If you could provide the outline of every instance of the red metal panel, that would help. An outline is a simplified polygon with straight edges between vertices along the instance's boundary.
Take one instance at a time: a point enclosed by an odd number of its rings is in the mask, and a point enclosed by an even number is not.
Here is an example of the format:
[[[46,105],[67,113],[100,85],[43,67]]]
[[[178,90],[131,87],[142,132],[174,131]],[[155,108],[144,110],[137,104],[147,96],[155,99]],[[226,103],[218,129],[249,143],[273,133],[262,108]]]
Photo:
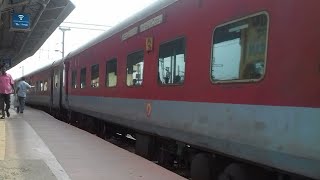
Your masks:
[[[286,1],[266,0],[257,1],[253,0],[232,0],[228,1],[216,0],[203,0],[200,5],[198,1],[190,0],[184,0],[176,3],[135,24],[94,46],[84,51],[71,60],[70,68],[78,70],[78,82],[79,84],[80,68],[86,66],[88,71],[92,64],[100,63],[100,88],[71,89],[69,94],[76,95],[116,97],[182,101],[245,104],[291,106],[320,107],[320,101],[319,66],[319,55],[320,29],[319,20],[316,16],[320,2],[316,0],[304,2],[297,0]],[[215,27],[226,22],[262,11],[266,11],[269,15],[269,31],[266,75],[262,81],[255,83],[245,83],[213,84],[210,80],[210,60],[212,35]],[[185,84],[181,86],[158,86],[157,81],[158,47],[162,43],[182,36],[186,37],[186,71]],[[154,37],[154,51],[145,54],[144,82],[141,88],[129,88],[125,86],[126,74],[126,56],[131,52],[144,49],[145,45],[145,37]],[[136,35],[122,42],[120,37],[123,33],[160,14],[165,14],[165,22],[157,26]],[[116,88],[105,88],[105,62],[114,57],[118,57],[118,83]],[[87,84],[90,84],[90,73],[87,73]]]

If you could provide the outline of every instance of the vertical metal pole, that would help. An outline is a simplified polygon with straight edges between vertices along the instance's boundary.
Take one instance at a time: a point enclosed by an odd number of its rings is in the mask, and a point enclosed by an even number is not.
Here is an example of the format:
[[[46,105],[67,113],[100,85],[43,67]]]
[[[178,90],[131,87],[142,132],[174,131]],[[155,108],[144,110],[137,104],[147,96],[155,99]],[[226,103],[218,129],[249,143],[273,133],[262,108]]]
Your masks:
[[[62,30],[63,35],[62,38],[62,60],[64,57],[64,50],[65,52],[64,46],[65,32],[65,30]]]
[[[65,54],[65,31],[69,31],[72,30],[68,27],[59,27],[59,28],[62,32],[63,36],[62,37],[62,49],[61,54],[62,52],[62,58],[64,58]]]

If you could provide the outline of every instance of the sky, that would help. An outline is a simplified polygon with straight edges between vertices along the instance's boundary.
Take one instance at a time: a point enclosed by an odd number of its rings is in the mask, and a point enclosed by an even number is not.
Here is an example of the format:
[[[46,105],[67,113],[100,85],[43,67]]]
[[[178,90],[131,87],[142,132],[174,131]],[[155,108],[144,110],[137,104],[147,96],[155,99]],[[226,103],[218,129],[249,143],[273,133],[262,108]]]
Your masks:
[[[70,52],[76,49],[106,31],[98,30],[77,29],[72,27],[77,27],[95,29],[103,29],[107,30],[136,13],[140,11],[149,5],[157,1],[158,0],[70,0],[75,4],[76,8],[72,12],[60,26],[70,26],[71,30],[65,32],[65,56]],[[61,58],[62,56],[62,32],[57,28],[55,32],[51,35],[41,48],[31,57],[30,57],[8,71],[12,76],[15,79],[34,71]],[[104,26],[91,26],[72,24],[65,22],[81,23],[102,25]]]

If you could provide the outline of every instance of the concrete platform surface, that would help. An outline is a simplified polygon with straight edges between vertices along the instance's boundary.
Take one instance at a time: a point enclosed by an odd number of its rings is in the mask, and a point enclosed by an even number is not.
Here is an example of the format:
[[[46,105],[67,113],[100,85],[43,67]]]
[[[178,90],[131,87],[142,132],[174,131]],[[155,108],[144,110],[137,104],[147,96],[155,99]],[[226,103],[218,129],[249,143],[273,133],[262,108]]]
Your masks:
[[[141,157],[131,153],[101,139],[96,136],[72,126],[55,119],[46,113],[35,109],[27,108],[23,114],[17,114],[11,109],[11,117],[0,122],[0,180],[14,179],[19,180],[42,180],[40,179],[49,180],[53,179],[64,180],[166,180],[181,180],[185,179]]]
[[[21,179],[30,180],[56,180],[55,176],[44,162],[45,161],[39,160],[7,160],[5,161],[0,161],[0,180],[23,180]]]

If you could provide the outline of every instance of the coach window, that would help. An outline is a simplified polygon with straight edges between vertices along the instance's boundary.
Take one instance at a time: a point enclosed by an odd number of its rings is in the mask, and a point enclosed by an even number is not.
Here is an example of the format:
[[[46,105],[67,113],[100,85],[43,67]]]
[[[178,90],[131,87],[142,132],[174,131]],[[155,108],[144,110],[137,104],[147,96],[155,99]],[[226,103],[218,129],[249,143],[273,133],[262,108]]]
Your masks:
[[[211,75],[213,82],[224,82],[253,81],[257,81],[263,78],[265,71],[265,67],[267,43],[268,21],[268,15],[261,13],[219,26],[215,29],[213,37],[212,54]]]
[[[44,89],[43,87],[44,91],[47,91],[48,87],[47,88],[48,84],[47,81],[44,81]]]
[[[65,81],[66,77],[65,79],[66,73],[65,75],[66,68],[65,70],[65,65],[63,65],[62,75],[63,73],[62,77],[63,75],[62,80],[63,81],[62,84],[64,88],[65,86]]]
[[[55,88],[58,88],[59,80],[59,78],[58,73],[60,72],[56,71],[54,77],[54,81],[55,85],[54,83]]]
[[[160,45],[159,53],[158,72],[158,82],[162,84],[182,84],[184,83],[185,75],[185,38],[181,38],[176,40]]]
[[[35,92],[38,92],[40,88],[39,81],[36,81]]]
[[[85,88],[86,86],[86,68],[82,68],[80,72],[80,88]]]
[[[115,87],[117,83],[117,59],[114,59],[107,61],[106,66],[106,86],[109,87]]]
[[[43,91],[44,90],[43,81],[40,81],[40,91]]]
[[[91,87],[97,88],[98,86],[99,88],[99,64],[94,64],[96,65],[91,66]]]
[[[37,91],[40,92],[41,90],[40,81],[38,81],[37,84]]]
[[[76,80],[77,76],[77,72],[78,71],[74,70],[72,72],[72,88],[77,88],[77,84]]]
[[[33,92],[35,88],[32,88],[27,91],[27,92],[32,93]],[[29,85],[33,85],[32,84],[29,79],[27,82]]]
[[[144,52],[142,51],[138,51],[140,52],[131,53],[133,54],[128,55],[127,60],[127,86],[138,86],[142,85],[143,79],[144,58]]]

